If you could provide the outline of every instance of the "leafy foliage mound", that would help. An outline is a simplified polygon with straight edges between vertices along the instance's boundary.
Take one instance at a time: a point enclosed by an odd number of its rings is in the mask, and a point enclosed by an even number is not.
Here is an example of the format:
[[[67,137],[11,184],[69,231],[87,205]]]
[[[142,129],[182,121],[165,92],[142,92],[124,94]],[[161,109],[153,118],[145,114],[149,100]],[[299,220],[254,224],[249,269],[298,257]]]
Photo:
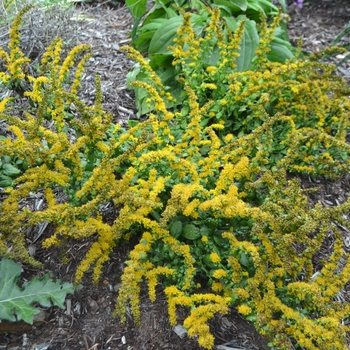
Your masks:
[[[32,87],[23,93],[30,107],[23,115],[11,108],[11,97],[0,102],[0,117],[8,121],[11,136],[0,142],[0,156],[10,155],[27,162],[27,167],[17,178],[0,208],[0,255],[19,258],[35,264],[25,248],[24,230],[45,220],[53,224],[55,232],[42,243],[47,248],[71,239],[95,238],[94,242],[76,272],[76,281],[80,282],[87,271],[93,266],[93,281],[97,283],[104,264],[122,239],[127,240],[134,235],[140,241],[131,251],[122,278],[122,284],[115,311],[124,321],[128,301],[136,321],[140,318],[139,299],[141,281],[147,280],[150,300],[155,300],[157,283],[162,283],[168,301],[170,322],[176,325],[176,310],[179,305],[189,307],[189,315],[184,322],[190,336],[198,336],[198,343],[209,349],[215,344],[207,322],[216,313],[226,314],[231,306],[253,323],[260,332],[271,339],[270,345],[280,349],[291,349],[295,346],[311,349],[346,349],[346,322],[350,313],[350,307],[336,298],[350,278],[350,264],[337,223],[349,227],[342,215],[350,210],[350,200],[333,208],[309,205],[306,191],[288,173],[295,171],[316,175],[339,176],[349,171],[349,148],[345,139],[349,126],[349,91],[346,83],[333,75],[331,66],[317,63],[316,56],[307,61],[293,59],[284,63],[270,63],[267,58],[271,35],[278,22],[278,18],[271,27],[265,26],[250,70],[239,72],[232,57],[238,57],[242,24],[233,34],[226,28],[222,33],[218,12],[214,10],[202,41],[196,39],[189,15],[185,15],[173,50],[183,92],[183,105],[168,110],[167,105],[174,98],[141,55],[133,49],[127,48],[132,58],[138,61],[146,79],[132,84],[147,91],[146,100],[155,110],[146,121],[137,123],[128,130],[122,130],[101,107],[102,97],[97,77],[95,106],[87,107],[76,95],[87,54],[79,61],[74,75],[69,74],[79,53],[88,49],[87,45],[78,46],[61,62],[61,40],[55,40],[44,54],[40,77],[29,76],[22,68],[27,59],[18,48],[18,18],[11,35],[11,54],[0,51],[7,68],[0,78],[9,87],[16,87],[24,78]],[[47,208],[34,213],[20,204],[29,193],[45,192]],[[334,237],[333,250],[317,270],[313,260],[328,234]],[[119,213],[112,223],[105,221],[101,207],[110,201]],[[213,46],[217,47],[215,60],[205,61]],[[58,202],[56,194],[66,192],[66,202]],[[73,118],[69,109],[73,103],[77,111]]]

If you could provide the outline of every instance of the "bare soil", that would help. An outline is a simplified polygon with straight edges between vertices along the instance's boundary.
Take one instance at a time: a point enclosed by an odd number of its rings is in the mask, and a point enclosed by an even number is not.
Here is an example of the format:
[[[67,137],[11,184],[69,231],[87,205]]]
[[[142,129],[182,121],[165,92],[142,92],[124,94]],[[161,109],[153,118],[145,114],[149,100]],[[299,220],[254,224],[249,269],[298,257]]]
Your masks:
[[[23,350],[61,350],[111,350],[118,349],[133,350],[188,349],[195,350],[200,348],[195,340],[185,336],[181,339],[169,324],[165,298],[160,289],[156,303],[151,303],[144,291],[141,298],[142,319],[140,328],[134,324],[132,317],[128,315],[126,324],[121,324],[112,314],[124,264],[130,249],[136,242],[120,245],[106,265],[103,275],[98,286],[92,286],[90,276],[86,276],[83,283],[83,288],[67,298],[66,309],[50,308],[42,311],[42,320],[32,327],[21,323],[8,324],[4,323],[0,324],[0,342],[0,349]],[[95,91],[94,82],[95,73],[101,75],[105,109],[114,114],[116,122],[126,123],[128,119],[137,119],[133,93],[126,88],[126,74],[133,64],[119,49],[123,45],[128,43],[132,20],[126,8],[111,8],[106,6],[86,7],[78,6],[76,10],[77,14],[87,16],[81,25],[79,36],[80,41],[92,45],[94,55],[87,67],[81,97],[88,103],[92,103]],[[295,44],[299,37],[303,37],[303,49],[309,51],[317,51],[328,45],[350,20],[350,3],[346,0],[314,0],[301,10],[290,9],[291,20],[288,24],[291,39]],[[49,224],[42,235],[38,235],[38,227],[32,229],[27,235],[28,244],[35,253],[35,257],[46,265],[43,272],[24,265],[24,278],[51,272],[62,281],[73,282],[76,268],[91,244],[91,240],[84,240],[67,244],[59,249],[42,250],[41,242],[53,232]],[[253,326],[232,310],[228,315],[215,317],[210,323],[212,332],[215,336],[217,345],[226,344],[226,349],[268,350],[267,341],[256,332]],[[350,177],[338,181],[322,180],[314,181],[307,177],[300,178],[303,187],[319,187],[319,191],[309,196],[312,204],[319,202],[326,206],[333,206],[346,201],[350,192]],[[347,78],[350,74],[350,62],[340,67],[339,73]],[[344,229],[344,248],[350,250],[350,233]],[[350,283],[340,296],[345,301],[350,302]],[[318,256],[326,255],[332,244],[331,236]],[[29,199],[28,205],[35,208],[40,199],[40,195]],[[186,309],[179,311],[179,322],[186,317]],[[70,259],[68,266],[62,263],[63,253]]]

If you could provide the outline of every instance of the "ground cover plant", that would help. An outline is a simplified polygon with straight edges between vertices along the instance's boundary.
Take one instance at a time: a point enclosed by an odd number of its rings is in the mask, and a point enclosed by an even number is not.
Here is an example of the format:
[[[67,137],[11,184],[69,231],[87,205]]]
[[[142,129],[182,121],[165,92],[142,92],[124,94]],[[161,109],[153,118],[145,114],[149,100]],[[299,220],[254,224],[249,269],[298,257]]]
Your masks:
[[[142,279],[147,281],[151,300],[155,299],[155,288],[160,281],[168,298],[170,322],[176,324],[176,308],[180,305],[190,308],[184,325],[203,347],[212,348],[213,342],[207,322],[215,313],[227,313],[231,306],[254,323],[258,330],[270,338],[272,347],[284,349],[300,346],[309,349],[346,349],[345,338],[349,307],[335,298],[349,279],[350,267],[336,223],[349,227],[341,215],[349,210],[349,200],[335,208],[311,207],[304,192],[289,173],[295,171],[324,176],[340,176],[349,170],[348,147],[345,137],[349,127],[348,87],[342,80],[332,75],[332,66],[317,63],[317,56],[305,61],[295,59],[282,63],[270,63],[267,58],[270,40],[279,19],[270,27],[264,25],[252,69],[242,72],[235,70],[235,61],[226,57],[237,57],[243,24],[223,41],[219,13],[214,10],[204,38],[197,42],[189,15],[185,14],[174,49],[180,81],[183,85],[183,106],[169,110],[165,103],[173,98],[145,59],[135,49],[127,49],[142,68],[148,80],[133,83],[149,92],[147,103],[154,104],[154,111],[145,122],[135,124],[128,130],[122,130],[101,107],[101,96],[98,77],[96,105],[88,107],[75,96],[88,54],[82,56],[74,72],[73,64],[88,47],[79,45],[61,62],[61,40],[55,40],[44,55],[39,76],[29,76],[23,66],[27,59],[20,50],[18,28],[21,18],[15,20],[11,34],[11,53],[0,52],[7,70],[0,75],[3,84],[15,91],[23,80],[30,83],[22,98],[28,98],[28,110],[23,115],[16,110],[13,99],[5,98],[0,105],[1,118],[7,120],[9,136],[0,142],[0,154],[14,156],[27,163],[2,204],[0,221],[1,235],[0,254],[37,264],[26,250],[23,230],[46,220],[54,225],[56,232],[45,240],[44,247],[58,245],[68,239],[97,238],[76,272],[77,284],[92,266],[96,283],[105,262],[121,240],[136,236],[140,241],[131,252],[123,276],[116,312],[123,320],[129,299],[135,319],[139,318],[139,293]],[[47,209],[32,212],[21,206],[21,200],[38,191],[45,192]],[[320,266],[314,266],[313,258],[329,233],[335,236],[333,251]],[[105,222],[101,207],[110,200],[118,211],[114,222]],[[209,64],[204,59],[214,46],[219,45],[218,58]],[[58,193],[66,193],[65,201],[57,202]],[[73,116],[70,108],[74,103],[77,113]]]

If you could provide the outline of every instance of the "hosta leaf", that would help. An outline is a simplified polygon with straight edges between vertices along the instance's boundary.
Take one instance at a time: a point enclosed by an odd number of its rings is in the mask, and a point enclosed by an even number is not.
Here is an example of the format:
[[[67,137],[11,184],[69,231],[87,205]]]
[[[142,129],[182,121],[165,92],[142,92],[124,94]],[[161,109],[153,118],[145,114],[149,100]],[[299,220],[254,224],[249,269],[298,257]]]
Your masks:
[[[147,0],[126,0],[126,4],[130,12],[134,18],[140,18],[146,13],[147,9]]]
[[[239,51],[240,55],[236,61],[237,66],[237,70],[241,72],[250,69],[257,47],[259,43],[259,36],[256,25],[256,21],[246,20],[244,28],[244,33],[240,45],[240,49]]]
[[[285,41],[278,38],[275,38],[271,43],[271,50],[267,54],[268,59],[273,62],[278,62],[283,63],[287,60],[293,57],[294,55],[288,46],[290,46]]]
[[[236,0],[232,1],[224,0],[214,0],[214,4],[219,5],[219,7],[224,6],[227,8],[229,8],[231,12],[231,14],[233,14],[239,11],[239,10],[246,11],[248,4],[246,0]]]
[[[168,54],[172,52],[168,50],[168,46],[174,45],[173,39],[174,39],[177,33],[178,28],[183,22],[183,16],[177,16],[172,18],[171,18],[162,24],[155,33],[151,41],[149,49],[149,54]]]
[[[31,324],[33,323],[33,316],[39,312],[33,305],[35,302],[45,307],[56,306],[63,308],[66,295],[73,294],[74,290],[72,283],[62,283],[58,280],[54,283],[46,274],[43,278],[35,277],[29,282],[23,284],[23,287],[19,287],[18,283],[22,270],[20,265],[8,259],[2,259],[0,263],[0,320],[14,321],[21,320]]]

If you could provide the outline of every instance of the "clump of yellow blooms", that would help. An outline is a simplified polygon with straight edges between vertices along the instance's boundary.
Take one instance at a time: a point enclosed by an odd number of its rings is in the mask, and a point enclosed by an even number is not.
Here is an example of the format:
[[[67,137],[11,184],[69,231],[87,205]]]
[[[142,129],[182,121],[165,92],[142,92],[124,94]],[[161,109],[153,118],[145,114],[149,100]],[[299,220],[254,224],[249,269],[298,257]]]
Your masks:
[[[187,116],[166,109],[164,86],[141,55],[131,48],[126,49],[149,73],[149,83],[141,82],[134,83],[146,90],[156,110],[147,120],[123,132],[101,108],[102,96],[98,77],[96,104],[88,108],[76,95],[83,69],[89,53],[82,57],[72,81],[69,74],[79,53],[89,49],[84,45],[74,48],[61,65],[61,41],[57,38],[48,49],[42,60],[42,76],[36,77],[26,76],[21,67],[26,60],[19,52],[17,39],[19,21],[14,23],[11,46],[15,53],[8,55],[0,48],[0,57],[5,60],[7,72],[0,75],[2,81],[27,78],[33,88],[23,94],[36,106],[21,117],[5,112],[12,100],[6,99],[0,102],[0,118],[8,121],[13,138],[0,141],[0,155],[10,155],[27,160],[29,167],[17,180],[0,207],[0,255],[36,263],[26,251],[24,229],[45,221],[53,224],[55,232],[42,243],[45,249],[71,239],[95,239],[76,272],[76,283],[81,282],[85,273],[93,268],[93,281],[97,284],[104,265],[120,240],[139,233],[139,243],[131,250],[124,272],[115,312],[125,321],[128,302],[136,321],[140,320],[139,298],[142,280],[147,280],[150,300],[155,300],[157,283],[164,283],[171,325],[177,323],[176,308],[185,305],[191,312],[184,322],[190,336],[197,336],[199,344],[209,350],[215,343],[207,322],[217,313],[226,314],[231,306],[247,318],[254,319],[256,328],[273,341],[275,348],[293,349],[291,339],[306,349],[346,349],[346,334],[350,328],[342,321],[349,316],[350,306],[336,298],[350,278],[350,261],[336,223],[350,227],[342,215],[350,210],[350,199],[336,208],[325,208],[318,204],[312,208],[297,179],[287,179],[286,172],[294,169],[331,175],[330,169],[349,170],[347,157],[335,158],[337,149],[349,156],[343,129],[349,129],[349,104],[345,85],[325,70],[323,76],[315,74],[320,66],[314,62],[293,60],[284,64],[270,63],[263,58],[273,30],[265,27],[266,37],[262,38],[258,53],[261,67],[257,71],[237,72],[228,60],[229,53],[237,53],[244,25],[239,26],[227,45],[222,41],[219,65],[206,67],[207,76],[214,77],[225,67],[232,67],[229,88],[221,99],[202,102],[189,82],[184,88],[190,108]],[[244,104],[253,93],[257,96],[245,118],[258,121],[242,133],[227,132],[222,121],[203,123],[203,118],[232,107],[235,103]],[[187,13],[174,50],[177,64],[187,64],[189,57],[199,59],[203,40],[198,41]],[[333,250],[317,272],[312,261],[330,231],[335,236]],[[20,207],[21,200],[38,191],[44,191],[47,206],[40,212]],[[281,143],[286,150],[270,168],[272,138],[283,130],[285,137]],[[218,14],[215,10],[206,32],[209,38],[225,38],[218,24]],[[112,201],[119,213],[111,224],[104,221],[100,206]],[[306,142],[328,150],[317,159],[311,159]],[[207,80],[201,88],[207,92],[218,93],[220,81]],[[198,275],[204,274],[208,284],[206,292],[198,292]],[[66,117],[70,104],[75,104],[78,113],[74,120]],[[180,135],[173,132],[183,117],[189,119]],[[287,101],[279,94],[282,84],[293,97]],[[318,121],[315,127],[302,121],[312,114]],[[310,79],[297,80],[298,72],[310,71]],[[69,196],[66,202],[58,202],[56,196],[63,191]],[[87,165],[86,159],[98,154],[91,170]],[[279,78],[293,73],[296,77],[286,82]],[[274,106],[268,106],[271,94],[277,97]],[[68,128],[75,130],[75,138],[69,138]],[[53,120],[52,126],[48,128],[47,119]],[[340,267],[340,259],[345,257],[345,263]],[[331,89],[333,94],[326,95],[326,89]],[[316,170],[318,164],[324,165],[323,169]],[[305,153],[297,153],[301,145]]]

